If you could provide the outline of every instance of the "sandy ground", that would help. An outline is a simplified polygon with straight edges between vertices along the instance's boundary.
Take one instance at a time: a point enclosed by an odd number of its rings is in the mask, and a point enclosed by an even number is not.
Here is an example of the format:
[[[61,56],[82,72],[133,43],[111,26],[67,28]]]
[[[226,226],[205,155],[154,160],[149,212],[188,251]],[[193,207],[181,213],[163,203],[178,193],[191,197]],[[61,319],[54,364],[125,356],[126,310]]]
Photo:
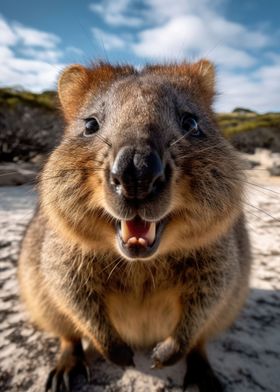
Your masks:
[[[214,367],[225,384],[227,392],[280,392],[280,237],[280,177],[270,177],[265,170],[266,155],[256,157],[262,164],[250,172],[246,209],[253,247],[254,259],[250,293],[245,309],[230,330],[209,346],[209,353]],[[22,234],[36,204],[36,194],[30,186],[0,187],[0,368],[0,391],[23,391],[36,392],[42,391],[46,376],[54,361],[57,350],[57,341],[32,327],[28,321],[28,317],[19,301],[16,274],[17,254]],[[133,392],[146,392],[180,391],[185,367],[184,361],[166,370],[156,371],[149,370],[149,360],[144,354],[136,354],[136,369],[122,370],[97,357],[92,358],[92,370],[93,378],[90,385],[86,385],[82,376],[78,378],[74,390],[84,392],[116,391]]]

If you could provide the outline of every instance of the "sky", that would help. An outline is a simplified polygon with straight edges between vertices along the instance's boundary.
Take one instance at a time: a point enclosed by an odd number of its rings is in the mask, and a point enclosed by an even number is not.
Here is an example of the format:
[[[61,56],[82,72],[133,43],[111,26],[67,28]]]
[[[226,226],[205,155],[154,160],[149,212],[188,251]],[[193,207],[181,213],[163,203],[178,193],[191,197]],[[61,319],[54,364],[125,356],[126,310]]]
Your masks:
[[[56,88],[58,75],[66,65],[73,63],[89,65],[91,61],[103,59],[115,63],[131,63],[138,67],[147,63],[191,61],[196,61],[201,57],[210,59],[216,64],[217,74],[217,96],[214,108],[220,112],[228,112],[237,107],[245,107],[259,112],[280,111],[280,0],[75,0],[0,0],[0,86],[19,87],[37,92]]]

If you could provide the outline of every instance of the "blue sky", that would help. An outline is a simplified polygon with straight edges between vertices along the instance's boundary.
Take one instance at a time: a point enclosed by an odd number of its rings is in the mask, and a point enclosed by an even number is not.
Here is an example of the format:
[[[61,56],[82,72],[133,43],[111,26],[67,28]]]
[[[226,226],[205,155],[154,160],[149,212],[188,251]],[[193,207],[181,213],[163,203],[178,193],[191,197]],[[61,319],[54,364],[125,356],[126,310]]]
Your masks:
[[[229,111],[238,106],[248,107],[261,112],[272,111],[280,111],[280,27],[279,23],[280,5],[279,0],[108,0],[44,0],[0,0],[0,85],[18,86],[35,91],[55,88],[58,75],[65,65],[72,63],[88,64],[91,60],[106,59],[113,63],[131,62],[137,66],[150,62],[159,62],[189,60],[194,61],[201,57],[207,57],[217,64],[217,82],[218,94],[215,108],[219,111]]]

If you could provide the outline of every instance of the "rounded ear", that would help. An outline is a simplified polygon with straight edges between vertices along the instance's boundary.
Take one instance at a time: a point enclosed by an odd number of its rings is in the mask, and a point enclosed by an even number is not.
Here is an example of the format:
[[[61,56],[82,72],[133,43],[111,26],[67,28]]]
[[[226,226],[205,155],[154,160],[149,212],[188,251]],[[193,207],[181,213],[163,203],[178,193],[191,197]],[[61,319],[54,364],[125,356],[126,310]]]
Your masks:
[[[70,121],[75,118],[79,110],[85,102],[86,96],[89,94],[97,93],[98,90],[107,88],[112,82],[118,78],[127,76],[136,73],[135,69],[131,66],[123,65],[125,66],[113,66],[109,63],[99,62],[92,64],[91,68],[87,68],[80,65],[71,65],[64,70],[61,75],[58,82],[58,94],[66,120]]]
[[[80,107],[88,89],[91,81],[91,74],[90,70],[80,65],[71,65],[64,70],[61,75],[58,81],[58,94],[59,98],[66,120],[69,121],[74,118],[77,112]]]
[[[195,73],[198,77],[200,81],[200,85],[203,91],[204,96],[207,101],[211,104],[215,95],[215,85],[216,81],[215,72],[215,67],[213,63],[207,60],[203,59],[192,65],[192,66]]]
[[[193,92],[199,99],[204,101],[207,105],[211,106],[213,99],[215,95],[215,68],[214,64],[207,60],[203,59],[195,63],[191,63],[185,62],[177,64],[157,65],[152,66],[148,66],[145,68],[146,72],[154,73],[162,75],[167,75],[172,77],[177,83],[181,87],[185,87]]]

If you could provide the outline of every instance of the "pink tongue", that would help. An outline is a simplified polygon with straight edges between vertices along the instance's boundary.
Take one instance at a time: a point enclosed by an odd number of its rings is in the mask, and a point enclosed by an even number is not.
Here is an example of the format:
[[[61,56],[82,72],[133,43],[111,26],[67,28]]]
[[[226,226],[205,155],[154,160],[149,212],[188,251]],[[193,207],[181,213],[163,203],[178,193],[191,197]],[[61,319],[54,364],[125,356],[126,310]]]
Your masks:
[[[128,247],[142,245],[140,246],[146,247],[154,243],[156,235],[156,222],[148,222],[143,220],[139,217],[137,217],[132,220],[128,221],[122,220],[121,222],[120,233],[122,240]]]
[[[151,223],[149,222],[144,221],[139,217],[137,217],[132,220],[128,221],[126,221],[126,224],[131,234],[131,238],[133,236],[137,238],[143,237],[144,238],[146,237],[144,236],[148,233]]]

